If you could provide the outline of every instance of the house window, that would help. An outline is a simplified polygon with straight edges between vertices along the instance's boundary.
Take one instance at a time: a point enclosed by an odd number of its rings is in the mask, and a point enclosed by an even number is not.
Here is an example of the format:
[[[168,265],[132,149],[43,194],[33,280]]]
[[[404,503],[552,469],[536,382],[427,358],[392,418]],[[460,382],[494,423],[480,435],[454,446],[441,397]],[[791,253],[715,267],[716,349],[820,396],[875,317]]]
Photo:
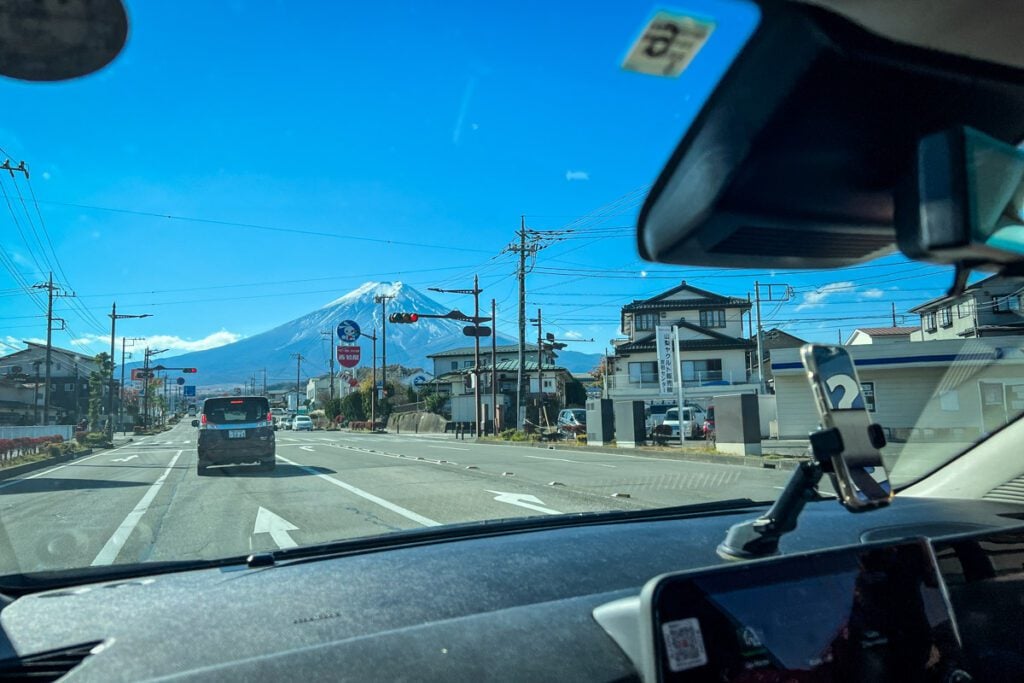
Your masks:
[[[948,307],[941,309],[940,314],[941,323],[942,327],[948,327],[952,326],[952,311],[951,307]]]
[[[468,360],[463,362],[463,367],[465,368],[469,368],[473,367],[473,362],[472,360]]]
[[[1021,308],[1021,300],[1019,295],[1014,295],[1006,298],[1007,310],[1015,312],[1020,312]]]
[[[970,303],[962,303],[957,305],[958,318],[965,318],[970,316]]]
[[[682,362],[683,378],[685,382],[696,382],[719,381],[723,380],[722,363],[721,359],[706,359],[704,360],[685,360]]]
[[[658,383],[657,361],[646,361],[644,362],[628,362],[628,368],[629,380],[630,384],[637,384],[642,385],[649,384],[653,385]]]
[[[69,383],[65,383],[64,386],[64,391],[65,393],[69,393],[73,392],[73,384]]]
[[[657,313],[641,313],[635,315],[635,327],[637,331],[650,331],[654,330],[660,319],[660,315]]]
[[[725,316],[725,309],[709,309],[700,311],[700,326],[708,328],[722,328],[726,327]]]
[[[453,371],[458,370],[459,365],[457,361],[451,361],[451,370]]]
[[[933,313],[929,313],[922,316],[922,324],[927,332],[933,332],[937,330],[936,315],[933,311]]]
[[[996,296],[992,296],[990,300],[991,304],[991,310],[996,313],[1000,312],[1004,312],[1006,309],[1000,298]]]

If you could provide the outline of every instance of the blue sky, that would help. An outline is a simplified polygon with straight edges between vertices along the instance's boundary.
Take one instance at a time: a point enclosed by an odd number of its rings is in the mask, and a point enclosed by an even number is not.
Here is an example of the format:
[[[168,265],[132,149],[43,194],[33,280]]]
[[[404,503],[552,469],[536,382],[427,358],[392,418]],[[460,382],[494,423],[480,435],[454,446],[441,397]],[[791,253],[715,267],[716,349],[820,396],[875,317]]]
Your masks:
[[[101,73],[61,85],[1,81],[0,149],[32,169],[31,180],[1,178],[25,239],[0,203],[0,235],[18,276],[0,269],[0,343],[45,337],[42,313],[17,282],[38,282],[54,260],[59,280],[79,295],[56,305],[70,330],[54,333],[55,344],[96,352],[107,348],[110,304],[116,299],[121,313],[153,313],[149,320],[121,322],[119,333],[147,337],[154,345],[189,351],[255,334],[319,307],[368,280],[400,280],[416,287],[469,287],[478,272],[487,298],[497,299],[505,333],[514,333],[515,291],[513,256],[501,253],[525,215],[529,228],[579,227],[580,238],[553,243],[540,253],[529,281],[531,315],[538,305],[559,337],[597,340],[573,345],[574,350],[600,353],[617,331],[619,306],[686,281],[724,294],[746,296],[756,280],[793,285],[794,301],[765,306],[767,322],[814,340],[832,341],[857,326],[887,325],[891,302],[901,311],[942,291],[950,274],[893,256],[868,268],[810,273],[711,271],[646,263],[637,257],[632,230],[645,192],[742,38],[743,3],[702,1],[671,4],[718,21],[711,39],[679,79],[656,78],[622,70],[623,57],[657,6],[579,3],[442,3],[428,9],[415,4],[240,2],[128,3],[132,34],[122,56]],[[465,310],[465,300],[441,299]]]

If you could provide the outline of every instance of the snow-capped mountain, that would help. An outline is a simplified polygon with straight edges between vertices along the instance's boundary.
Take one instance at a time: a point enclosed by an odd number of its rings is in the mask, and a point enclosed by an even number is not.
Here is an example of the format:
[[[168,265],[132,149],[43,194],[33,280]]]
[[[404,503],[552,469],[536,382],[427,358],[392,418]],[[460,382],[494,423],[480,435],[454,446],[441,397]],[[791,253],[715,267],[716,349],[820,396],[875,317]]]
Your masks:
[[[323,375],[328,369],[329,354],[339,342],[335,332],[337,325],[344,320],[354,320],[364,333],[355,344],[361,348],[361,366],[370,366],[374,343],[365,334],[376,334],[378,366],[382,355],[382,321],[391,313],[408,312],[444,315],[449,309],[410,286],[400,283],[367,282],[356,289],[307,314],[262,333],[217,348],[189,353],[174,357],[160,357],[161,364],[182,367],[198,367],[200,373],[193,377],[196,383],[203,386],[244,382],[254,374],[262,382],[262,369],[266,368],[269,383],[295,379],[296,361],[291,354],[303,355],[302,377]],[[463,334],[464,323],[443,319],[422,318],[414,324],[387,324],[387,361],[389,365],[398,363],[408,367],[429,367],[427,355],[448,349],[472,345],[472,338]],[[599,355],[573,353],[571,370],[586,371],[595,366]],[[381,295],[393,296],[384,309],[374,298]],[[498,344],[510,344],[516,341],[499,334]],[[331,330],[331,339],[324,339],[321,330]],[[490,341],[482,339],[482,346],[486,349]],[[462,312],[472,315],[471,308]]]

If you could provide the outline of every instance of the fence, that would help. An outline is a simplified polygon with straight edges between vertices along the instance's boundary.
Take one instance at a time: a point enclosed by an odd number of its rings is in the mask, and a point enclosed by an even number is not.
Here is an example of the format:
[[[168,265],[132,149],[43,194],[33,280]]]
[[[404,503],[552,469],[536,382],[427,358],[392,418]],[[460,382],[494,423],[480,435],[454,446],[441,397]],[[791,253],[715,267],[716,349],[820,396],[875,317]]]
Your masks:
[[[74,425],[40,425],[38,426],[0,426],[0,439],[13,439],[27,437],[37,437],[44,436],[59,435],[66,441],[72,440],[74,433]]]

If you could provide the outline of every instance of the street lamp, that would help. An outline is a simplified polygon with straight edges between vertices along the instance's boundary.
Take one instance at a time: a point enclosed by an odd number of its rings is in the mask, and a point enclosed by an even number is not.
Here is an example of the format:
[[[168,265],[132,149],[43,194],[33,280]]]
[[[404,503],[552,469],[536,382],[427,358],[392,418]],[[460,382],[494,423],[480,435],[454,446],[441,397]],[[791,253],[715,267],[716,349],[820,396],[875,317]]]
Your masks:
[[[113,412],[114,374],[116,323],[117,319],[143,318],[151,317],[152,314],[117,314],[116,309],[116,301],[112,305],[112,311],[108,315],[111,319],[111,331],[110,354],[111,369],[108,387],[107,414],[108,415],[107,436],[112,442],[114,425]]]

